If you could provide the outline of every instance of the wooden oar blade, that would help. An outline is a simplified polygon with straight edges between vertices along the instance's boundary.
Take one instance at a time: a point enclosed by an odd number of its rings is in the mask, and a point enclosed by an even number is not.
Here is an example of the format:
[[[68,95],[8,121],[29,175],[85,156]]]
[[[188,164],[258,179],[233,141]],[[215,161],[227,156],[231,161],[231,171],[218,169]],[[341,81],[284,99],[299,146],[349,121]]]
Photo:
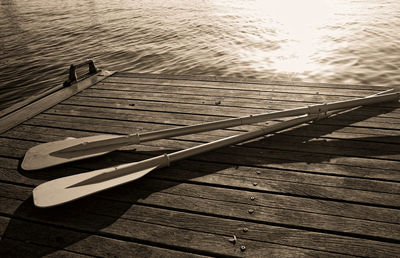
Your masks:
[[[115,175],[110,168],[75,175],[61,178],[46,182],[36,187],[33,191],[33,198],[35,206],[43,208],[51,207],[61,205],[104,190],[120,185],[121,185],[138,179],[160,166],[154,166],[149,168],[141,169],[137,171],[129,167],[129,171],[119,170],[117,174],[123,173],[125,175]]]
[[[339,111],[332,111],[321,115],[317,114],[304,116],[276,124],[254,131],[232,136],[179,151],[169,154],[160,155],[149,159],[131,163],[124,164],[103,169],[62,178],[50,181],[40,185],[33,190],[34,204],[39,207],[50,207],[66,203],[83,197],[89,195],[135,180],[142,177],[154,169],[169,166],[171,162],[183,159],[222,147],[235,144],[267,134],[275,132],[313,120],[326,117]]]
[[[64,140],[46,143],[38,145],[28,150],[25,155],[21,167],[25,170],[36,170],[45,168],[70,162],[102,155],[110,152],[118,148],[118,146],[108,145],[95,148],[90,148],[74,151],[64,151],[84,145],[87,143],[102,141],[121,137],[117,135],[99,135],[80,138],[68,138]]]

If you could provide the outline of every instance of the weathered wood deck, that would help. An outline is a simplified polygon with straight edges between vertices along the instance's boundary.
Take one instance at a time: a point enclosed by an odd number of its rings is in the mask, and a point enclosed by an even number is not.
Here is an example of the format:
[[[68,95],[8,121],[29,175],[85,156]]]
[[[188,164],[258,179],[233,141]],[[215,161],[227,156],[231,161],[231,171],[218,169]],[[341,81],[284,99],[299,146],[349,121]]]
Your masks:
[[[193,77],[167,77],[126,73],[117,73],[0,135],[0,207],[1,257],[44,256],[132,256],[136,257],[235,256],[263,257],[334,256],[391,257],[400,256],[400,103],[392,103],[360,108],[341,115],[235,146],[225,148],[176,163],[166,169],[157,170],[139,180],[57,208],[41,209],[34,207],[31,192],[35,186],[49,180],[76,173],[146,158],[166,152],[182,149],[242,132],[258,126],[246,126],[150,142],[124,149],[105,156],[35,172],[22,171],[18,168],[26,150],[40,143],[71,137],[87,136],[103,133],[122,134],[154,130],[194,124],[226,118],[365,96],[381,91],[383,87],[294,83],[268,83],[227,79]],[[228,240],[237,237],[236,243]]]

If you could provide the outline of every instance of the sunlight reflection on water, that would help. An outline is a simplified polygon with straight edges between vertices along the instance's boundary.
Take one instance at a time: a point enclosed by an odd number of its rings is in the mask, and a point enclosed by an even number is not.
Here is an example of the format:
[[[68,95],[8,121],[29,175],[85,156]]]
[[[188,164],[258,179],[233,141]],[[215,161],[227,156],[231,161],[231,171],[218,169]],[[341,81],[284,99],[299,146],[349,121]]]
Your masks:
[[[0,92],[1,108],[43,89],[55,86],[65,80],[65,72],[69,64],[92,58],[100,66],[110,70],[127,69],[136,72],[241,77],[248,77],[269,80],[299,80],[317,82],[388,85],[398,85],[400,81],[399,67],[400,63],[400,2],[395,0],[276,0],[272,1],[254,0],[177,0],[163,1],[139,0],[135,1],[125,0],[115,1],[97,0],[77,1],[10,0],[0,2]]]

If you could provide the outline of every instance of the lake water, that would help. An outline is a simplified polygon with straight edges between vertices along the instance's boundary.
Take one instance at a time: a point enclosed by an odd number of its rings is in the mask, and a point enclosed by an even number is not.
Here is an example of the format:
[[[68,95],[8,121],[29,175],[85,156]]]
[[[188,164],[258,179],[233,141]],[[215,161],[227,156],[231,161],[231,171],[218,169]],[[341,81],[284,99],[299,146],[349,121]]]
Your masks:
[[[266,80],[324,82],[394,86],[400,84],[400,1],[396,0],[177,0],[114,0],[0,0],[0,110],[37,92],[61,84],[66,78],[65,73],[70,64],[93,58],[97,65],[108,70],[127,70],[144,73],[185,74],[257,78]]]

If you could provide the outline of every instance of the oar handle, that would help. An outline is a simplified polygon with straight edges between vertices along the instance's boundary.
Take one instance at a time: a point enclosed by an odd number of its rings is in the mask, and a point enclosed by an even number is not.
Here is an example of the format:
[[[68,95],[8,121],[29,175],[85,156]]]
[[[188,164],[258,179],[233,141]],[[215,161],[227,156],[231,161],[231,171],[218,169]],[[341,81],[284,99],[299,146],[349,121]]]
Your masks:
[[[380,94],[376,94],[369,96],[361,98],[354,99],[347,101],[342,101],[325,104],[327,111],[331,110],[346,109],[355,107],[359,106],[370,105],[379,103],[383,102],[387,102],[391,101],[398,100],[400,96],[400,92],[394,92],[396,93]]]

